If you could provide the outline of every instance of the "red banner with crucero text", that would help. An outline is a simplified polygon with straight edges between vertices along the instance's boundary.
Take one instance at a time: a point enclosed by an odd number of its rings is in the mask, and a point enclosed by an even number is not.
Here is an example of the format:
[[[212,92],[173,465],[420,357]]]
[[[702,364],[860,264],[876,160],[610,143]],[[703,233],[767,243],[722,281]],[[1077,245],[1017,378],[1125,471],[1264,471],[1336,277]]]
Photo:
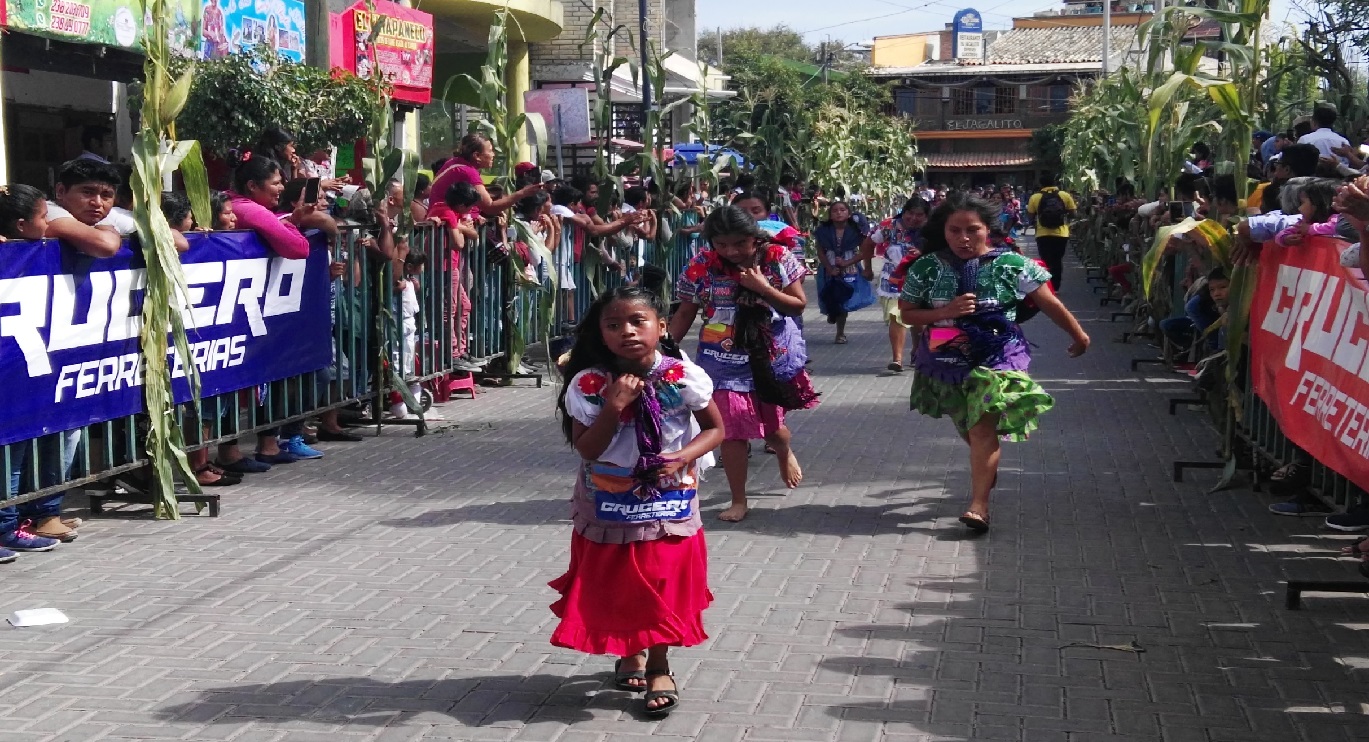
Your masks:
[[[1284,248],[1268,242],[1262,252],[1250,319],[1251,373],[1255,392],[1265,401],[1286,437],[1316,459],[1363,488],[1369,489],[1369,293],[1369,289],[1358,270],[1341,267],[1340,255],[1346,243],[1327,238],[1312,238],[1302,245]]]

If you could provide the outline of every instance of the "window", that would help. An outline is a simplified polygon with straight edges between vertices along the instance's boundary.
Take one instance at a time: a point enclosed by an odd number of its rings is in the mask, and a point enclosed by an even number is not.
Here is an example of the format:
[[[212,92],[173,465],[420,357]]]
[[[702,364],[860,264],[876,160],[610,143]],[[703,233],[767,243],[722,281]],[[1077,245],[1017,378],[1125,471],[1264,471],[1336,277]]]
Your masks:
[[[951,92],[952,94],[952,115],[959,116],[970,115],[975,112],[975,91],[970,89],[953,88]]]
[[[996,89],[988,87],[974,88],[974,113],[977,115],[983,115],[992,114],[994,111]]]
[[[1016,88],[1012,87],[999,87],[995,89],[994,114],[1012,114],[1016,112],[1017,96]]]
[[[1071,87],[1067,85],[1052,85],[1049,89],[1049,98],[1048,109],[1051,114],[1067,113],[1069,106],[1069,100],[1071,93]]]

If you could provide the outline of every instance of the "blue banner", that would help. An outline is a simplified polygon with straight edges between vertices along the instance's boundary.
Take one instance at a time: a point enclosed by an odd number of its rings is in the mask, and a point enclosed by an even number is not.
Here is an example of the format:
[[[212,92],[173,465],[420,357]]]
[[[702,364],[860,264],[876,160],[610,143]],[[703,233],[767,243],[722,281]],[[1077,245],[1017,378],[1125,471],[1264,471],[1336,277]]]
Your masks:
[[[126,244],[114,257],[93,259],[53,240],[8,243],[0,246],[0,388],[5,389],[5,413],[0,418],[0,445],[109,420],[143,411],[142,366],[139,344],[145,277],[143,257]],[[188,233],[191,249],[181,256],[189,291],[183,312],[192,359],[200,375],[202,397],[220,394],[324,368],[332,363],[329,262],[326,239],[314,234],[309,258],[288,261],[269,251],[252,232]],[[191,400],[184,362],[173,347],[169,358],[178,403]]]

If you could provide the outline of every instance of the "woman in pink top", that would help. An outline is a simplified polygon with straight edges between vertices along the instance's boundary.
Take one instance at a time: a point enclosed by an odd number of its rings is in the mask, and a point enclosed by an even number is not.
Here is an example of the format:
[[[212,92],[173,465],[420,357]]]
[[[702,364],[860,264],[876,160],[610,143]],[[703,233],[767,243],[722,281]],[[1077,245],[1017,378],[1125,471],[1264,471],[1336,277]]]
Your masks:
[[[271,250],[288,259],[303,259],[309,255],[310,247],[298,225],[315,212],[314,204],[294,203],[291,213],[278,216],[275,212],[285,186],[281,166],[275,160],[248,151],[241,154],[233,174],[233,189],[230,195],[233,210],[237,218],[237,229],[252,229]]]
[[[506,211],[521,199],[542,188],[540,183],[527,186],[497,200],[491,197],[480,175],[480,170],[491,167],[494,163],[495,153],[492,142],[483,134],[471,133],[462,138],[452,158],[437,175],[432,187],[432,204],[428,214],[429,218],[441,218],[454,228],[461,215],[453,213],[444,203],[448,190],[457,183],[468,183],[475,188],[480,197],[479,210],[483,215],[496,216]]]

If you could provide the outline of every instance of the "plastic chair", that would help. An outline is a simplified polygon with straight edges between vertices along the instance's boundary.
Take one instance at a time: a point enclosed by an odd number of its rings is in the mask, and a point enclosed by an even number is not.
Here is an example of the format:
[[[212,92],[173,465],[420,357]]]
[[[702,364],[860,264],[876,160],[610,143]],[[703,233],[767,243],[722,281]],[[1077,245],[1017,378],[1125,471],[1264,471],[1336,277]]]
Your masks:
[[[469,373],[451,373],[446,378],[446,393],[449,398],[458,391],[468,391],[473,400],[477,394],[477,388],[473,374]]]

